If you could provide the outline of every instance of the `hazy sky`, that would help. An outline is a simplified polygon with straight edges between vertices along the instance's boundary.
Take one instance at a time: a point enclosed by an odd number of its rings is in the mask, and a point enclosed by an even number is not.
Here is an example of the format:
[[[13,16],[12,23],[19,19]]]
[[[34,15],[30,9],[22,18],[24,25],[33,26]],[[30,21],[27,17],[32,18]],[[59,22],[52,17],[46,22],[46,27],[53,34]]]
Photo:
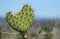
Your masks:
[[[32,6],[35,12],[35,18],[60,18],[60,0],[0,0],[0,17],[5,17],[7,12],[10,11],[15,12],[13,13],[18,13],[20,11],[24,4],[27,4]]]

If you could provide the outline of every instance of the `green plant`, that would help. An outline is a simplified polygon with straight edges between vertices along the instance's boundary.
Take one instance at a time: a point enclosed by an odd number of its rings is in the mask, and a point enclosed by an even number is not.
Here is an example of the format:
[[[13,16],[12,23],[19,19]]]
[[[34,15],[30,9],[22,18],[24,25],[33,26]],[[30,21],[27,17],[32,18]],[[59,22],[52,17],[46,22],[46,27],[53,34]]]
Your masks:
[[[52,28],[53,27],[49,25],[45,25],[44,28],[45,31],[47,32],[51,32]]]
[[[50,33],[52,30],[52,26],[48,25],[46,25],[45,27],[44,25],[44,30],[48,33],[45,35],[45,39],[52,39],[52,34]]]
[[[48,35],[47,33],[45,39],[52,39],[52,34],[48,33]]]
[[[17,14],[13,14],[12,12],[8,12],[6,16],[7,23],[8,22],[11,26],[11,27],[18,31],[24,35],[24,34],[28,29],[33,22],[34,20],[34,12],[32,8],[30,7],[32,6],[24,5],[20,12]]]

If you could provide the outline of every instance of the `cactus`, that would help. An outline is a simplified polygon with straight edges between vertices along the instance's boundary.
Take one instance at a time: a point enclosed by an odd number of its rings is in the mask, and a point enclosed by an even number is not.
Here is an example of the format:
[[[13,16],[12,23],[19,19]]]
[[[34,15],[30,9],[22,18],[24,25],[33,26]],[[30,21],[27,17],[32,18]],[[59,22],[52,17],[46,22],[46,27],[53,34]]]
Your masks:
[[[30,7],[32,6],[24,5],[20,12],[17,14],[13,14],[12,12],[8,12],[6,16],[7,23],[8,22],[11,26],[12,28],[16,29],[16,30],[24,33],[25,32],[26,32],[32,23],[34,19],[34,12],[32,8]]]

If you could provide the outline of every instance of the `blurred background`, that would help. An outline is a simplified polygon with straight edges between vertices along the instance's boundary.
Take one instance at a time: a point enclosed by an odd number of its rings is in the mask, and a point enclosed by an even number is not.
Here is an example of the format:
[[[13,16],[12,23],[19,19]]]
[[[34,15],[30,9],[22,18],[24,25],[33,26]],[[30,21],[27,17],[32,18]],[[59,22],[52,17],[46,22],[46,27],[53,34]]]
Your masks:
[[[30,26],[34,26],[36,27],[37,26],[37,27],[41,26],[49,25],[53,27],[53,26],[57,27],[56,31],[57,33],[57,30],[60,30],[59,27],[60,29],[60,0],[0,0],[0,32],[7,32],[16,33],[20,33],[11,28],[9,24],[7,22],[5,18],[6,18],[6,16],[7,12],[11,11],[15,14],[17,14],[22,8],[24,4],[26,4],[31,5],[34,10],[34,11],[35,17],[34,15],[35,22],[34,20],[33,25]],[[54,39],[57,39],[60,37],[57,37],[60,35],[58,33],[58,36],[57,35],[56,38],[54,36]],[[34,28],[34,29],[38,30],[42,27],[39,28],[39,29],[35,29],[37,28],[32,27],[32,30]],[[4,37],[3,36],[5,35],[2,35],[3,38],[4,39],[6,38]],[[16,39],[14,38],[12,38],[12,39]],[[16,37],[15,34],[14,36]],[[1,35],[0,37],[1,39]],[[7,38],[8,39],[10,37]],[[55,26],[55,24],[56,24],[56,25]],[[55,28],[54,27],[54,29],[55,29]],[[36,32],[36,31],[35,30],[35,32]],[[38,31],[37,30],[37,32],[38,32]],[[29,33],[29,32],[28,31],[28,33]],[[35,24],[36,24],[36,25],[35,25]],[[10,38],[10,39],[11,39],[11,38]]]

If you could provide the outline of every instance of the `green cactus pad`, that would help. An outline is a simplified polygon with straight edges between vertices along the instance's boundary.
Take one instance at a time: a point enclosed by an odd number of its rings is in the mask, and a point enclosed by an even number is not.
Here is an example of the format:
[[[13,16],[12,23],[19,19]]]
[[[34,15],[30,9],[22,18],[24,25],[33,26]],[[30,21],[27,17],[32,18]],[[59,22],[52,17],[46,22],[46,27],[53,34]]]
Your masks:
[[[24,5],[20,12],[18,14],[14,14],[11,12],[7,13],[6,18],[8,22],[11,26],[12,27],[19,31],[20,31],[24,32],[28,30],[28,29],[32,23],[34,19],[34,12],[32,8],[30,7],[32,6]]]

